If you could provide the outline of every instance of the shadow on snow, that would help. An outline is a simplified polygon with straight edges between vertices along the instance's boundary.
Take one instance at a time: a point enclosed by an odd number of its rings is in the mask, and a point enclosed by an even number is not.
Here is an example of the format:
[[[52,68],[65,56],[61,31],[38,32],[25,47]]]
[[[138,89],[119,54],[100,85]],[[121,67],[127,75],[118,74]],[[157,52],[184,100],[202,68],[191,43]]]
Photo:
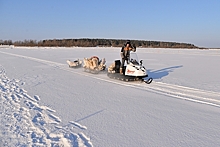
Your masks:
[[[179,68],[184,67],[182,65],[180,66],[174,66],[161,69],[153,71],[149,70],[148,72],[149,76],[153,78],[154,79],[160,79],[168,75],[169,73],[175,71],[173,70]]]
[[[106,109],[102,109],[102,110],[96,112],[84,117],[85,118],[81,118],[75,121],[75,122],[79,122],[90,117],[91,117],[104,111]]]

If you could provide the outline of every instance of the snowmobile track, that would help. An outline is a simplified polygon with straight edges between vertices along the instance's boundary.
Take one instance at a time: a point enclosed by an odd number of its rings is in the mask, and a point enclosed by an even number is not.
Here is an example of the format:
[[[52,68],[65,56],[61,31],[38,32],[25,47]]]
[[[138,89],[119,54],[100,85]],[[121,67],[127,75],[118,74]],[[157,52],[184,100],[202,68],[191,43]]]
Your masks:
[[[107,76],[112,79],[117,79],[117,80],[129,82],[130,81],[141,81],[142,79],[130,76],[126,76],[122,75],[119,73],[107,73]]]
[[[9,53],[0,51],[0,53],[23,58],[31,60],[45,64],[59,69],[83,76],[111,83],[115,84],[134,88],[158,94],[166,95],[174,98],[193,102],[212,106],[219,107],[220,109],[220,93],[206,90],[204,90],[182,86],[160,82],[156,82],[154,81],[149,85],[144,84],[146,83],[140,82],[124,82],[112,79],[110,79],[106,76],[107,77],[100,77],[97,75],[83,72],[79,72],[72,69],[66,66],[66,64],[63,64],[46,60],[21,55],[17,54]]]
[[[159,82],[153,82],[155,83],[148,87],[146,87],[150,90],[156,92],[154,93],[158,93],[169,96],[179,99],[205,104],[213,106],[220,107],[220,93],[204,90],[193,88],[182,86],[171,84]]]

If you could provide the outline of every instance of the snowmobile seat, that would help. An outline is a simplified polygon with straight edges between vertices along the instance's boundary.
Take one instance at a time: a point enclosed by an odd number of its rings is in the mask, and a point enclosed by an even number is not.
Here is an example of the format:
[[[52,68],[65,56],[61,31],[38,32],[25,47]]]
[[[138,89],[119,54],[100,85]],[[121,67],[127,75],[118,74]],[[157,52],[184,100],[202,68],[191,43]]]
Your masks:
[[[115,60],[115,73],[120,73],[120,71],[121,61],[119,60]]]

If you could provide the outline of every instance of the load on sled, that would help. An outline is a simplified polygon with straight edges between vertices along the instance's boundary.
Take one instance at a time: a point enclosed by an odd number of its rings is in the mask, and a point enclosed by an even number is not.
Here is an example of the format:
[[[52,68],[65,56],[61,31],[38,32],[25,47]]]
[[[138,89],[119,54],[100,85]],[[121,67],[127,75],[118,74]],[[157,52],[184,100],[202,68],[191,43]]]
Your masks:
[[[69,60],[66,61],[69,66],[69,67],[73,68],[77,68],[82,66],[82,60],[80,60],[78,59],[73,61]]]
[[[99,71],[104,71],[106,68],[106,63],[105,65],[106,61],[105,58],[104,58],[100,60],[97,56],[93,56],[89,58],[84,58],[84,64],[83,66],[86,72],[97,73],[101,72]]]

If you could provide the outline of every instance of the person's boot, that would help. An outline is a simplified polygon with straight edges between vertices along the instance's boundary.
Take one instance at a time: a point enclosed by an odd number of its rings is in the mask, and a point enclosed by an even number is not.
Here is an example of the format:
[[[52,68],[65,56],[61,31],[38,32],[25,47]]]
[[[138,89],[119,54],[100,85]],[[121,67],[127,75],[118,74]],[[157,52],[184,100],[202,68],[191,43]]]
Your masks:
[[[120,74],[123,74],[123,70],[124,69],[120,68]]]

